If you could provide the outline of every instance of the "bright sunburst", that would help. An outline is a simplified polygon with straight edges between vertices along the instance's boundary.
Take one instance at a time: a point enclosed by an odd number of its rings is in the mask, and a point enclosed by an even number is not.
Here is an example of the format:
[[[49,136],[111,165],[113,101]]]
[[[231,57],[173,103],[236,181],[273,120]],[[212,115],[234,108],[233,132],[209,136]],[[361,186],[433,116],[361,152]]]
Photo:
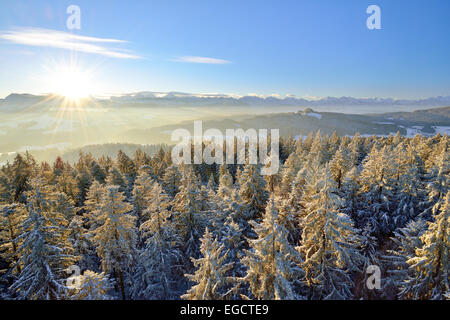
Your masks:
[[[84,71],[72,66],[61,66],[55,72],[52,76],[53,87],[55,93],[63,96],[70,100],[79,100],[83,98],[89,97],[92,93],[92,85],[91,76],[88,72]]]

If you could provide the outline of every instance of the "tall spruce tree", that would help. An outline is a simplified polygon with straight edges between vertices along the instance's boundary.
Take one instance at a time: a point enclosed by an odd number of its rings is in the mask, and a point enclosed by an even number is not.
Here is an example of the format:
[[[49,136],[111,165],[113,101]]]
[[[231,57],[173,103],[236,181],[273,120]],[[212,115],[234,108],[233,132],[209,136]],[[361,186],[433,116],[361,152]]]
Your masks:
[[[226,276],[226,274],[232,267],[232,263],[226,263],[227,255],[229,253],[224,251],[224,246],[215,239],[214,240],[212,235],[207,228],[201,240],[201,244],[200,249],[202,257],[198,259],[191,258],[196,270],[194,274],[187,274],[185,275],[191,282],[196,283],[180,298],[187,300],[220,300],[226,298],[230,293],[228,290],[234,279],[231,277]]]
[[[328,170],[324,170],[321,176],[309,184],[307,192],[313,193],[309,196],[310,201],[306,204],[304,216],[301,222],[302,238],[298,249],[304,260],[302,266],[306,274],[306,282],[310,290],[308,299],[347,299],[352,298],[352,289],[354,285],[352,273],[361,271],[360,267],[364,264],[364,258],[359,252],[361,241],[350,217],[340,212],[341,200],[337,194],[336,183],[332,178]]]
[[[248,205],[249,211],[254,218],[260,218],[263,214],[266,203],[268,197],[268,193],[265,188],[266,184],[265,181],[260,172],[260,165],[245,164],[244,168],[239,177],[239,187],[240,185],[239,193],[241,198],[244,203]]]
[[[47,299],[55,300],[64,298],[67,292],[65,281],[67,277],[66,268],[75,263],[76,258],[73,254],[73,249],[68,239],[68,234],[67,223],[61,213],[53,211],[53,206],[50,189],[43,186],[43,179],[38,177],[32,180],[31,185],[31,189],[27,194],[27,206],[28,216],[23,225],[24,233],[20,236],[23,241],[18,249],[19,253],[19,263],[22,269],[16,280],[12,285],[10,289],[16,293],[19,298],[36,300]]]
[[[288,232],[279,222],[279,216],[272,198],[268,204],[261,223],[251,222],[257,236],[255,240],[249,240],[251,250],[245,250],[245,255],[241,262],[248,268],[245,277],[240,280],[249,285],[251,295],[257,299],[269,300],[294,299],[300,298],[295,290],[303,273],[298,264],[302,262],[298,253],[288,240]]]
[[[183,170],[183,177],[181,183],[180,190],[175,197],[173,201],[173,211],[176,230],[181,240],[184,244],[184,253],[186,258],[193,257],[195,258],[199,256],[199,240],[203,232],[206,222],[203,213],[201,212],[200,193],[199,187],[200,183],[198,178],[190,167]]]
[[[407,280],[401,293],[402,296],[414,299],[444,299],[446,294],[450,289],[449,279],[450,235],[450,191],[445,197],[445,201],[438,214],[434,216],[434,221],[429,223],[428,229],[420,238],[423,243],[422,247],[416,248],[415,256],[406,261],[414,272],[414,276]]]
[[[174,285],[177,280],[179,272],[182,255],[179,249],[180,245],[180,240],[177,236],[172,223],[169,219],[171,214],[168,208],[170,201],[168,196],[156,181],[151,190],[153,196],[147,209],[149,219],[140,226],[140,229],[143,233],[145,241],[145,246],[140,252],[136,270],[134,271],[132,293],[133,298],[138,299],[169,299],[174,298]]]
[[[27,216],[27,214],[24,205],[18,204],[0,205],[0,257],[9,265],[11,273],[16,274],[21,272],[21,267],[18,262],[19,256],[18,248],[22,242],[21,236],[23,231],[23,223]]]
[[[107,186],[105,193],[101,200],[100,205],[96,213],[97,219],[103,223],[94,230],[92,239],[95,244],[97,253],[101,259],[103,273],[114,273],[118,278],[122,299],[126,299],[125,283],[124,274],[131,266],[135,258],[136,233],[135,226],[135,217],[129,214],[132,210],[132,206],[125,202],[125,196],[119,190],[119,186]]]

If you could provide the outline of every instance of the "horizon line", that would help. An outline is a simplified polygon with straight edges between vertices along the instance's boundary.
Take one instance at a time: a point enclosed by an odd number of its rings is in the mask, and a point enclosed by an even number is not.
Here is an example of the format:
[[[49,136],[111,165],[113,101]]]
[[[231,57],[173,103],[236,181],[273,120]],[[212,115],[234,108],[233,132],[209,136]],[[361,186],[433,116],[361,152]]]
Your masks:
[[[114,93],[92,94],[85,98],[104,99],[108,99],[127,96],[131,97],[145,93],[154,94],[154,97],[148,97],[146,98],[163,99],[170,94],[175,94],[175,98],[183,98],[182,94],[188,97],[207,98],[231,98],[236,100],[247,97],[251,97],[263,99],[273,98],[276,99],[283,100],[291,98],[298,100],[306,100],[311,102],[329,99],[342,99],[346,98],[364,100],[377,100],[381,101],[385,100],[402,101],[421,101],[436,98],[446,98],[450,99],[450,94],[446,95],[442,95],[426,96],[418,98],[406,98],[379,96],[354,96],[350,95],[334,96],[315,96],[305,95],[303,96],[291,94],[259,94],[253,93],[241,94],[227,93],[209,92],[199,93],[180,91],[156,91],[145,90],[141,91],[134,91],[119,93]],[[49,97],[47,96],[63,97],[63,95],[50,92],[41,93],[23,92],[10,92],[10,93],[0,98],[0,100],[4,100],[12,95],[29,95],[37,97]]]

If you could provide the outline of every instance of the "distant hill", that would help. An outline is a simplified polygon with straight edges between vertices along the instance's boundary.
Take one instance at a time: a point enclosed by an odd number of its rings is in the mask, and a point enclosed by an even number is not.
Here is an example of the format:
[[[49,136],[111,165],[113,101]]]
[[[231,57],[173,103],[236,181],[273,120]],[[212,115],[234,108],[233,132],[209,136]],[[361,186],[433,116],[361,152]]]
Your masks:
[[[363,135],[377,135],[384,136],[398,132],[405,136],[413,136],[418,133],[425,135],[429,135],[450,133],[450,107],[439,108],[409,112],[402,112],[379,114],[368,114],[364,115],[323,112],[317,112],[310,108],[293,113],[276,113],[244,117],[239,116],[218,120],[203,121],[203,130],[210,128],[216,128],[225,133],[226,129],[248,128],[263,129],[280,129],[280,135],[297,137],[307,135],[311,132],[320,131],[325,134],[332,134],[335,130],[339,136],[352,135],[358,132]],[[137,139],[141,136],[151,136],[158,141],[170,142],[170,136],[172,131],[178,128],[186,128],[193,134],[193,121],[186,121],[173,125],[168,125],[145,130],[130,130],[124,134],[131,139]]]
[[[440,108],[435,108],[423,110],[416,110],[412,112],[393,112],[381,114],[375,114],[370,115],[374,117],[391,118],[396,120],[415,121],[422,121],[422,122],[446,124],[450,121],[450,107],[444,107]]]

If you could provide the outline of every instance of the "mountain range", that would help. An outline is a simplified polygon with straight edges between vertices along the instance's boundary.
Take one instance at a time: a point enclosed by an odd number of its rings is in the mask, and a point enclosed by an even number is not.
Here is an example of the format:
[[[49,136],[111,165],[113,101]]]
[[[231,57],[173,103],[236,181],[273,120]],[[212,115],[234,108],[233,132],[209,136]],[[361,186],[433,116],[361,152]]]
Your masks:
[[[146,105],[151,106],[155,105],[160,106],[168,105],[173,106],[181,105],[186,106],[270,106],[315,107],[338,106],[410,106],[431,108],[450,105],[450,96],[439,96],[420,99],[371,98],[339,97],[306,98],[291,96],[282,97],[276,96],[259,96],[255,95],[239,96],[220,94],[197,94],[177,92],[156,92],[147,91],[143,92],[131,93],[116,96],[112,96],[108,98],[97,98],[93,97],[84,99],[86,104],[93,102],[105,104],[111,107],[124,104],[131,105]],[[64,97],[52,94],[44,95],[37,95],[12,93],[5,98],[0,100],[0,112],[13,112],[22,110],[31,106],[56,106],[64,100]]]

